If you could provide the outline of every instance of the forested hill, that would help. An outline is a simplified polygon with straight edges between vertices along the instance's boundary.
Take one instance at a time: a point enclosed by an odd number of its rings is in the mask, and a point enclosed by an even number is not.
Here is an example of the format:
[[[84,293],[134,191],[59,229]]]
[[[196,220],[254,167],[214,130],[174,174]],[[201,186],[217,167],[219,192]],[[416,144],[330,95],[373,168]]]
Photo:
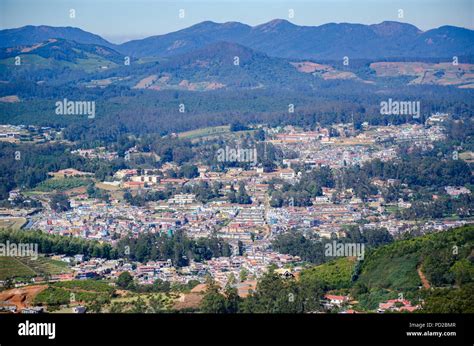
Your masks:
[[[474,281],[474,256],[473,252],[474,244],[474,226],[470,225],[456,229],[427,235],[406,240],[396,241],[390,244],[374,249],[367,254],[362,266],[357,282],[369,288],[417,289],[421,285],[421,281],[418,269],[424,274],[431,287],[446,287]]]
[[[323,284],[327,290],[333,290],[349,294],[359,302],[357,308],[361,310],[375,310],[381,301],[400,297],[400,295],[416,304],[423,302],[423,311],[444,313],[451,312],[474,312],[474,304],[462,297],[474,293],[474,225],[468,225],[463,227],[413,238],[395,241],[387,245],[369,248],[363,261],[357,262],[350,258],[342,258],[332,261],[304,270],[301,275],[301,281],[303,285],[312,285]]]

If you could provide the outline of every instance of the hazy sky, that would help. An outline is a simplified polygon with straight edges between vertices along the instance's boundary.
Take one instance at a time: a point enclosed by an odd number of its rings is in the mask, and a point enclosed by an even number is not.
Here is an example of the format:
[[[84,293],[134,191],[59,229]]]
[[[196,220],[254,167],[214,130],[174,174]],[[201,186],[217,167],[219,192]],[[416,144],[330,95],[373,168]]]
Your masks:
[[[306,0],[293,1],[283,0],[209,0],[205,1],[179,0],[34,0],[0,0],[0,29],[12,28],[30,25],[73,26],[98,34],[115,43],[175,31],[205,20],[211,20],[216,22],[237,21],[252,25],[258,25],[276,18],[285,18],[298,25],[319,25],[331,22],[344,22],[370,24],[379,23],[385,20],[393,20],[411,23],[424,31],[444,25],[453,25],[474,29],[474,0]],[[184,8],[185,18],[179,18],[179,10]],[[70,9],[75,9],[76,18],[70,18]],[[294,18],[289,18],[289,9],[294,9]],[[399,18],[399,10],[403,10],[403,18]]]

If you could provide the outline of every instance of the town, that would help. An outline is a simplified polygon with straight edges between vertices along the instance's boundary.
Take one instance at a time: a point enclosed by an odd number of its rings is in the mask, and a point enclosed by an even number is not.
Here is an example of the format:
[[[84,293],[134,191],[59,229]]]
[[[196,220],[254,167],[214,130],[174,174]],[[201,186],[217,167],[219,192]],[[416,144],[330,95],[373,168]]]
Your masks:
[[[101,242],[117,247],[124,237],[138,237],[142,234],[165,234],[170,236],[179,231],[191,239],[218,237],[230,246],[230,256],[216,257],[203,261],[188,260],[184,266],[168,258],[141,263],[130,258],[104,259],[81,255],[69,256],[52,253],[53,259],[67,263],[70,274],[60,274],[49,278],[35,277],[25,281],[17,281],[16,286],[53,280],[101,278],[113,282],[126,270],[139,285],[152,285],[156,280],[185,285],[190,282],[205,283],[209,275],[220,288],[231,284],[248,294],[271,265],[285,275],[297,276],[307,263],[302,257],[278,252],[272,244],[280,236],[296,230],[308,236],[334,241],[345,238],[350,227],[356,227],[361,231],[383,229],[396,239],[406,232],[428,233],[441,231],[472,223],[471,217],[453,219],[448,217],[423,222],[401,217],[400,213],[413,207],[415,190],[398,179],[371,178],[372,191],[361,195],[354,188],[341,186],[341,182],[320,186],[318,192],[304,199],[279,195],[279,191],[302,181],[313,170],[335,172],[376,160],[383,162],[395,160],[402,146],[411,150],[429,150],[446,137],[442,123],[450,116],[438,113],[428,118],[425,124],[409,124],[370,127],[366,122],[356,131],[353,124],[341,124],[309,131],[292,126],[273,128],[259,127],[249,132],[264,132],[264,140],[254,142],[253,153],[257,157],[257,146],[263,146],[263,156],[267,155],[267,145],[272,147],[278,165],[268,168],[251,160],[223,160],[215,153],[216,165],[196,164],[190,173],[178,176],[183,167],[174,162],[166,162],[154,167],[125,168],[115,171],[112,178],[101,181],[94,178],[94,173],[69,168],[51,172],[42,189],[27,190],[17,189],[10,191],[8,200],[11,204],[0,209],[1,219],[5,226],[19,224],[23,230],[40,230],[44,233]],[[101,147],[89,149],[75,149],[70,152],[87,160],[113,161],[118,158],[117,152]],[[443,191],[450,200],[470,195],[471,191],[463,186],[445,186]],[[30,127],[14,127],[4,132],[5,137],[14,140],[32,135]],[[132,161],[144,154],[135,146],[124,152],[125,160]],[[61,132],[42,129],[43,141],[61,139]],[[401,198],[387,200],[385,191],[396,187],[404,191]],[[348,296],[336,297],[329,299],[329,307],[349,300]],[[238,147],[245,146],[242,133],[235,132]],[[52,201],[59,191],[65,199],[55,205]],[[211,197],[205,197],[195,188],[213,191]],[[388,301],[383,307],[390,309],[395,301]],[[201,141],[213,140],[212,136],[203,137]],[[130,249],[121,249],[128,256]],[[225,166],[217,169],[217,163]],[[402,303],[410,310],[411,305]],[[436,193],[434,200],[441,197]]]

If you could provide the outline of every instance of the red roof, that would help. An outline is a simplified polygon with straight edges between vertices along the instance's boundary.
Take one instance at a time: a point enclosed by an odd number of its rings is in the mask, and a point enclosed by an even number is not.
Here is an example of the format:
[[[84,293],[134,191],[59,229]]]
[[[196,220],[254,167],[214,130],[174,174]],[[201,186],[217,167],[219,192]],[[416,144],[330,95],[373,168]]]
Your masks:
[[[324,297],[327,299],[331,300],[335,300],[344,301],[349,299],[349,297],[347,296],[336,295],[332,295],[326,294]]]

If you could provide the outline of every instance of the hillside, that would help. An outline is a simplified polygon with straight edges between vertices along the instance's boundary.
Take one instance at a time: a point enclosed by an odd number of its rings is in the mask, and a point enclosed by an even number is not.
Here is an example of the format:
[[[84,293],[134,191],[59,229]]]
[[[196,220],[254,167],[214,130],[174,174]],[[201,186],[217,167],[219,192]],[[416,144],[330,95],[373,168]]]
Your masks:
[[[352,277],[356,264],[356,259],[354,258],[343,257],[305,270],[301,273],[301,280],[311,282],[322,282],[326,285],[328,289],[332,289],[349,288],[352,283]]]
[[[93,72],[111,68],[123,63],[124,59],[122,55],[110,48],[93,44],[81,44],[74,41],[59,39],[50,39],[33,45],[24,45],[6,48],[0,48],[0,70],[6,79],[12,76],[24,76],[33,74],[37,76],[41,76],[44,70],[50,70],[55,72],[55,78],[64,73],[64,69],[71,69],[82,70],[88,72]],[[19,58],[19,65],[15,65],[16,58]]]
[[[115,46],[98,35],[90,33],[78,28],[72,27],[55,27],[43,25],[37,26],[29,25],[23,27],[11,29],[0,30],[0,47],[12,47],[24,45],[33,45],[53,38],[60,39],[71,40],[78,43],[99,45],[111,48]]]
[[[303,270],[301,274],[301,284],[315,286],[322,283],[326,290],[337,290],[346,294],[350,293],[353,298],[358,301],[356,308],[360,310],[372,311],[377,308],[379,303],[391,299],[395,299],[402,296],[418,305],[420,299],[425,302],[424,310],[432,312],[465,312],[472,311],[472,304],[463,301],[463,297],[470,294],[474,288],[474,226],[471,225],[451,230],[427,235],[406,240],[399,240],[387,245],[370,250],[366,253],[364,262],[357,262],[351,258],[342,258]]]
[[[248,34],[251,28],[250,26],[236,22],[231,22],[220,24],[209,21],[205,21],[185,29],[167,34],[148,37],[140,40],[134,40],[121,44],[118,48],[121,52],[129,55],[141,57],[144,56],[163,56],[163,57],[183,54],[203,47],[207,45],[221,41],[236,42],[242,42],[239,38]]]
[[[4,59],[18,56],[33,55],[37,55],[46,59],[51,58],[60,61],[76,62],[79,59],[86,59],[93,55],[118,63],[123,63],[123,56],[110,48],[94,44],[86,44],[78,43],[72,40],[58,39],[51,38],[45,41],[32,45],[24,45],[0,49],[0,59]]]
[[[295,88],[308,86],[313,79],[309,76],[299,72],[285,59],[273,58],[238,44],[225,42],[218,42],[197,50],[173,57],[144,71],[143,77],[134,88],[160,90],[170,89],[191,90],[211,90],[223,88],[247,88],[256,89],[272,87],[277,88]]]
[[[366,258],[362,265],[357,283],[364,285],[369,289],[375,288],[380,289],[407,290],[414,290],[421,286],[421,280],[416,269],[420,267],[426,278],[432,287],[443,287],[455,285],[467,281],[474,281],[473,263],[474,257],[472,252],[474,245],[474,226],[466,226],[457,229],[444,232],[431,234],[406,240],[397,241],[391,244],[378,248],[367,254]]]

